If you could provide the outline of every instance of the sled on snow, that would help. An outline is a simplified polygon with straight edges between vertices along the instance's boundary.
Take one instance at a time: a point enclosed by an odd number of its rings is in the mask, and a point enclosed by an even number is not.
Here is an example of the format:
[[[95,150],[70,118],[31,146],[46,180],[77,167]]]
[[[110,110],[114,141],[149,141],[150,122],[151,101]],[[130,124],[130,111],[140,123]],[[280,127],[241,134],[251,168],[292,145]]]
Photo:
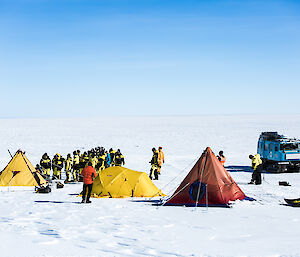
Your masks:
[[[300,207],[300,198],[296,199],[284,199],[287,204],[288,205],[294,207]]]

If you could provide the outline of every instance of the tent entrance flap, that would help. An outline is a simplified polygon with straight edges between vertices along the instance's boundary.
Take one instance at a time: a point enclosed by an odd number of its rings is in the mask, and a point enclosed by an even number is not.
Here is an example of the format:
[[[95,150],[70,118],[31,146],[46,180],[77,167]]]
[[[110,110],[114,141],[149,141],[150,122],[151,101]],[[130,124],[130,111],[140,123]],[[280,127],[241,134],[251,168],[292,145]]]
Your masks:
[[[191,199],[196,202],[196,201],[200,201],[205,196],[206,190],[206,184],[204,183],[199,182],[201,181],[195,181],[190,187],[190,191],[189,191]]]

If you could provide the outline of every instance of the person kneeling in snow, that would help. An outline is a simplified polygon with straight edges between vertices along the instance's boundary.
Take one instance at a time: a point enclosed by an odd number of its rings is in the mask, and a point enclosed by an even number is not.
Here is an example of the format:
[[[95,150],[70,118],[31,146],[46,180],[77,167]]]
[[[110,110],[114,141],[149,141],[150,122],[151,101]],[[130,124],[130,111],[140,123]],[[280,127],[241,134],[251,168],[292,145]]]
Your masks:
[[[83,177],[83,186],[82,199],[82,203],[91,203],[90,198],[93,184],[93,180],[97,175],[96,171],[95,170],[92,166],[92,162],[88,162],[88,165],[82,170],[81,174]]]

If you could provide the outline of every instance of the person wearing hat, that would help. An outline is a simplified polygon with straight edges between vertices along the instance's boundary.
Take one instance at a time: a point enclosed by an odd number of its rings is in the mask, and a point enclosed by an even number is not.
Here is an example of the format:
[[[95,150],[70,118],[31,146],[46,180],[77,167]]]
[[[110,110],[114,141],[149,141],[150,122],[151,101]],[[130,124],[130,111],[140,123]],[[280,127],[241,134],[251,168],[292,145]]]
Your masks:
[[[40,165],[41,167],[44,172],[44,173],[48,179],[50,178],[51,166],[51,160],[47,153],[44,153],[40,161]]]
[[[151,167],[149,177],[152,180],[158,180],[158,169],[159,165],[158,160],[158,151],[154,148],[152,148],[153,155],[151,161],[149,162],[151,165]]]
[[[89,160],[92,164],[93,168],[95,169],[98,162],[98,159],[96,155],[92,150],[91,152],[90,159]]]
[[[72,165],[73,171],[73,179],[74,181],[78,181],[79,179],[80,162],[80,159],[78,151],[74,151],[73,154],[73,167]]]
[[[45,174],[44,173],[40,165],[38,164],[37,163],[35,168],[36,172],[37,172],[43,175],[43,178]]]
[[[114,166],[115,164],[115,155],[116,153],[111,147],[109,151],[110,159],[110,166]]]
[[[110,167],[111,161],[111,157],[109,153],[107,152],[109,151],[105,151],[106,156],[105,161],[105,168],[106,168]]]
[[[59,154],[57,153],[52,160],[53,177],[52,179],[61,179],[61,171],[63,167],[64,162],[64,158]]]
[[[262,171],[262,161],[259,154],[255,154],[257,155],[249,155],[249,159],[251,159],[251,166],[253,170],[252,178],[249,184],[254,184],[258,185],[262,183],[261,175]]]
[[[68,154],[66,159],[65,162],[65,167],[66,177],[66,181],[70,182],[72,180],[71,177],[73,162],[73,158],[72,160],[71,154]],[[74,180],[76,179],[74,178],[73,178]]]
[[[123,156],[121,152],[120,153],[120,149],[118,149],[115,155],[115,166],[121,166],[122,164],[125,165],[124,157]]]
[[[158,163],[159,165],[157,171],[159,175],[161,173],[161,169],[162,163],[166,162],[165,161],[164,158],[164,154],[162,150],[162,149],[161,145],[158,149]]]

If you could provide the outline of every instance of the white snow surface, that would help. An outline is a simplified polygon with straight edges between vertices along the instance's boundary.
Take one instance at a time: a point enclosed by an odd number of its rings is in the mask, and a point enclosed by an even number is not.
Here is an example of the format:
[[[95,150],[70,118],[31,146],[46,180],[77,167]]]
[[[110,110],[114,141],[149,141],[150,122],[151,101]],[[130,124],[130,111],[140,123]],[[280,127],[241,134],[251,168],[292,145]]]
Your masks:
[[[250,181],[251,173],[241,172],[231,172],[232,176],[247,196],[254,198],[258,201],[236,201],[231,208],[221,208],[157,207],[145,202],[135,202],[133,198],[121,199],[92,199],[92,204],[78,204],[81,199],[72,194],[81,192],[82,184],[68,184],[62,189],[52,188],[51,194],[37,194],[33,191],[23,190],[14,191],[10,188],[4,188],[0,194],[0,256],[235,256],[300,256],[300,208],[293,208],[284,205],[284,198],[300,198],[300,174],[265,174],[263,184],[258,186],[246,184]],[[51,158],[58,152],[64,156],[76,149],[83,151],[98,146],[120,148],[125,158],[127,168],[145,172],[149,172],[152,147],[162,146],[166,161],[159,180],[154,183],[170,196],[208,145],[216,153],[222,149],[227,159],[226,165],[250,165],[248,155],[255,153],[259,134],[263,131],[274,131],[294,137],[300,138],[300,115],[283,115],[279,116],[257,115],[223,116],[136,117],[127,117],[67,119],[0,119],[0,164],[2,170],[10,159],[7,148],[13,153],[20,148],[25,151],[28,158],[34,165],[38,163],[43,153],[47,152]],[[278,181],[287,181],[293,186],[287,187],[279,186]],[[42,203],[37,201],[55,201]]]

